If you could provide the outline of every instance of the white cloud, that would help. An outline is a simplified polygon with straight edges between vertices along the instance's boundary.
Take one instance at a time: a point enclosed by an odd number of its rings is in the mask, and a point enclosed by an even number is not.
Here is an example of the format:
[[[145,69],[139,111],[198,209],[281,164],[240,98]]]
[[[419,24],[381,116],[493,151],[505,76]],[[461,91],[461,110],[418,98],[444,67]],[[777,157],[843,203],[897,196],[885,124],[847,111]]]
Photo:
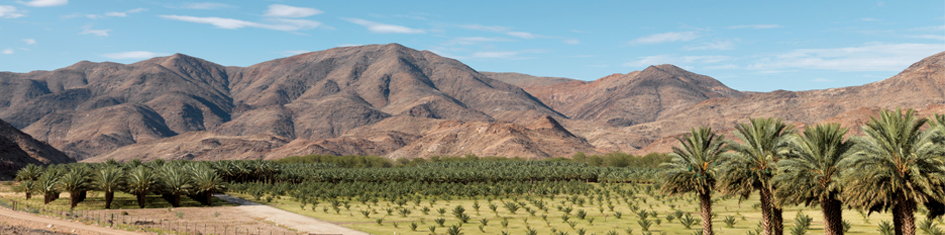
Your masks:
[[[580,40],[576,39],[565,39],[561,41],[564,42],[562,43],[574,45],[579,44],[580,44]]]
[[[458,37],[450,40],[442,44],[445,45],[471,45],[492,42],[502,42],[513,41],[510,39],[498,37]]]
[[[827,82],[831,82],[834,80],[831,80],[823,78],[817,78],[810,81],[817,82],[822,82],[820,83]]]
[[[472,30],[493,32],[505,34],[507,35],[524,39],[533,39],[542,36],[540,35],[534,34],[526,32],[514,31],[507,27],[499,26],[487,26],[475,24],[471,25],[462,25],[458,27]]]
[[[26,39],[22,39],[22,41],[23,41],[28,45],[32,45],[37,43],[35,39],[32,39],[28,38]]]
[[[697,45],[683,47],[684,50],[729,50],[734,49],[735,42],[739,39],[728,39],[726,40],[717,40],[712,42],[708,42]]]
[[[161,56],[166,56],[170,54],[164,53],[159,53],[144,51],[127,51],[129,52],[124,52],[104,54],[102,55],[111,59],[144,59],[156,57]]]
[[[663,64],[672,64],[681,65],[695,63],[704,63],[708,64],[721,62],[731,60],[731,57],[725,56],[684,56],[660,55],[653,56],[641,57],[637,60],[622,64],[625,66],[638,67]]]
[[[710,66],[703,67],[706,69],[720,69],[718,70],[725,69],[735,69],[740,68],[740,66],[733,64],[724,64],[726,65]]]
[[[33,7],[48,7],[66,5],[68,2],[68,0],[34,0],[29,2],[17,1],[17,3]]]
[[[83,31],[79,33],[80,35],[91,34],[95,36],[100,36],[102,37],[109,36],[109,32],[113,30],[109,29],[100,29],[102,30],[91,29],[92,25],[87,25],[83,27],[82,26]]]
[[[365,27],[370,31],[376,33],[390,33],[413,34],[421,34],[426,33],[424,30],[395,25],[386,24],[375,22],[354,18],[344,18],[348,21]]]
[[[297,7],[291,6],[278,4],[269,5],[269,8],[263,16],[275,17],[279,17],[298,18],[310,16],[320,14],[324,12],[315,8]]]
[[[133,9],[125,12],[128,13],[137,13],[149,10],[145,8],[137,8]]]
[[[180,8],[189,9],[209,10],[213,9],[230,8],[234,7],[234,6],[222,3],[206,2],[202,2],[200,3],[186,3]]]
[[[2,52],[2,54],[12,54],[15,52],[12,49],[8,48],[6,50],[5,48]]]
[[[749,67],[753,69],[768,70],[786,68],[816,69],[846,71],[900,71],[913,63],[938,52],[945,51],[945,44],[914,44],[910,43],[894,44],[871,43],[857,47],[834,48],[820,49],[801,49],[767,58],[762,58]]]
[[[65,19],[69,19],[79,17],[84,17],[90,19],[101,19],[111,17],[127,17],[129,14],[143,12],[148,10],[145,8],[138,8],[130,10],[123,12],[107,12],[103,15],[95,14],[91,14],[75,13],[68,15],[62,15],[61,18]]]
[[[26,11],[19,10],[14,6],[4,5],[0,5],[0,18],[12,19],[13,18],[18,18],[26,16]]]
[[[121,12],[108,12],[104,15],[108,16],[117,17],[126,17],[127,15],[127,13]]]
[[[756,24],[752,25],[740,25],[725,27],[728,29],[740,29],[744,28],[757,29],[764,29],[779,28],[783,27],[781,25],[773,24]]]
[[[928,39],[941,40],[945,40],[945,35],[938,35],[930,34],[927,34],[923,35],[911,35],[905,36],[911,38]]]
[[[210,24],[222,29],[238,29],[248,27],[259,28],[283,31],[294,31],[312,29],[322,26],[321,22],[307,20],[289,19],[275,19],[271,20],[276,24],[267,24],[251,22],[228,18],[210,17],[200,17],[173,15],[160,15],[159,17],[167,19],[174,20],[196,23],[206,24]]]
[[[647,44],[654,44],[670,42],[685,41],[689,41],[701,37],[698,33],[694,31],[687,31],[683,32],[672,32],[657,34],[650,35],[642,37],[627,42],[632,45]]]

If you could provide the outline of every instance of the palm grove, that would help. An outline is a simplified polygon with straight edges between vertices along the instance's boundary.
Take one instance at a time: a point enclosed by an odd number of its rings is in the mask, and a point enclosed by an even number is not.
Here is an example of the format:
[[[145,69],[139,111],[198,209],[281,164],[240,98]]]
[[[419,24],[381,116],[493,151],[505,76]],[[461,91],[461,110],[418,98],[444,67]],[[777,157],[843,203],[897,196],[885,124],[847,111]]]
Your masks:
[[[945,116],[937,115],[927,119],[916,118],[914,110],[883,110],[861,128],[864,135],[845,139],[846,129],[837,124],[822,124],[808,127],[798,134],[793,126],[782,123],[780,119],[758,118],[736,125],[733,139],[727,139],[707,127],[697,128],[679,139],[681,146],[673,149],[672,160],[662,165],[661,189],[664,194],[696,193],[699,197],[703,224],[703,234],[713,234],[711,218],[711,192],[716,191],[746,199],[757,191],[762,215],[761,226],[765,235],[783,235],[782,205],[802,205],[821,208],[824,218],[824,232],[830,235],[843,234],[841,209],[845,206],[874,212],[891,211],[896,235],[916,233],[915,213],[919,204],[928,208],[930,219],[945,214]]]

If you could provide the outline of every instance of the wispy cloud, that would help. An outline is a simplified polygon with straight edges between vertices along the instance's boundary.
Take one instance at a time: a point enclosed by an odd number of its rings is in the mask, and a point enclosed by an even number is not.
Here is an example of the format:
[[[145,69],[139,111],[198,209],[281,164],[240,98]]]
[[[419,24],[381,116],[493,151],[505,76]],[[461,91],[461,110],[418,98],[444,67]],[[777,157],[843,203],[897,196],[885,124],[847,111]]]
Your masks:
[[[26,39],[22,39],[22,41],[23,41],[28,45],[33,45],[37,43],[35,39],[27,38]]]
[[[524,54],[528,54],[539,53],[543,52],[543,50],[531,49],[526,50],[510,51],[488,51],[476,52],[472,53],[469,57],[475,58],[490,59],[527,59],[528,57],[521,56]]]
[[[421,34],[426,33],[424,30],[411,28],[403,26],[387,24],[369,21],[361,19],[353,18],[343,18],[352,23],[360,25],[366,27],[370,31],[376,33],[389,33],[412,34]]]
[[[35,0],[26,2],[20,1],[16,2],[27,6],[36,7],[46,7],[59,6],[68,4],[68,0]]]
[[[908,35],[905,37],[912,38],[926,39],[941,40],[945,40],[945,35],[923,34],[925,35]]]
[[[766,29],[779,28],[783,27],[781,25],[773,24],[755,24],[751,25],[738,25],[726,27],[728,29],[741,29],[745,28],[752,29]]]
[[[82,27],[82,31],[78,34],[82,35],[89,34],[96,36],[105,37],[110,35],[108,33],[112,31],[111,29],[92,29],[92,25],[87,25]]]
[[[823,78],[815,78],[817,79],[813,79],[810,81],[817,82],[821,82],[819,83],[828,82],[832,82],[835,80],[831,80]]]
[[[499,33],[519,38],[526,39],[533,39],[542,36],[533,33],[517,31],[512,31],[511,28],[502,26],[487,26],[476,24],[470,25],[460,25],[459,27],[472,30],[492,32]]]
[[[630,41],[627,43],[631,45],[652,44],[656,44],[669,42],[686,41],[690,41],[700,37],[701,35],[694,31],[685,31],[683,32],[670,32],[650,35],[644,36]]]
[[[625,63],[622,65],[627,66],[637,67],[664,64],[672,64],[681,65],[693,63],[708,63],[708,64],[721,62],[731,60],[732,58],[728,56],[684,56],[662,55],[651,56],[641,57],[637,60]]]
[[[562,43],[573,45],[580,44],[580,40],[576,39],[565,39],[561,41],[564,42]]]
[[[0,18],[10,19],[15,18],[25,17],[26,15],[26,11],[20,10],[19,10],[14,6],[4,5],[0,5]]]
[[[297,18],[306,17],[323,13],[323,11],[313,8],[301,7],[297,7],[285,5],[277,4],[272,4],[274,5],[269,5],[268,9],[263,16],[276,17]]]
[[[103,54],[106,57],[112,59],[143,59],[170,55],[166,53],[158,53],[146,51],[129,51],[127,52],[123,52]]]
[[[271,19],[272,23],[268,24],[252,22],[229,18],[209,17],[201,17],[174,15],[159,15],[161,18],[195,23],[208,24],[224,29],[238,29],[248,27],[284,31],[297,31],[317,28],[323,25],[320,22],[308,20],[292,19]]]
[[[737,39],[714,40],[716,41],[702,43],[698,45],[687,46],[682,49],[687,50],[729,50],[734,49],[735,43],[741,40]]]
[[[14,52],[15,51],[9,48],[6,49],[5,48],[2,52],[2,54],[13,54]]]
[[[911,43],[893,44],[872,43],[857,47],[814,49],[801,49],[770,57],[760,59],[749,67],[753,69],[766,70],[788,68],[815,69],[847,71],[899,71],[917,61],[929,56],[934,53],[945,50],[945,44],[915,44]]]
[[[179,8],[189,9],[208,10],[226,8],[233,8],[234,6],[222,3],[208,2],[200,2],[198,3],[186,3],[182,6]]]
[[[122,12],[107,12],[103,15],[97,14],[91,14],[75,13],[68,15],[59,16],[64,19],[69,19],[79,17],[83,17],[94,20],[98,19],[102,19],[110,17],[126,17],[130,14],[146,11],[148,10],[144,8],[138,8]]]
[[[471,45],[484,43],[495,42],[501,42],[514,41],[508,38],[496,37],[457,37],[443,43],[445,45]]]

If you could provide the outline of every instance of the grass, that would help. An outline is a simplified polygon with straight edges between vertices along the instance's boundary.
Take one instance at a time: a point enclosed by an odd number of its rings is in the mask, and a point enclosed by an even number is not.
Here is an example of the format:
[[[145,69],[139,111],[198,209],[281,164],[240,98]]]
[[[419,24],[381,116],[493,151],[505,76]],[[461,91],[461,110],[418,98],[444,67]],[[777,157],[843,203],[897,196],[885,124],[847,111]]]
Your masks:
[[[458,225],[464,234],[500,234],[504,231],[510,234],[528,234],[530,229],[540,234],[554,234],[559,231],[577,235],[582,230],[587,234],[605,235],[613,231],[623,235],[628,228],[641,235],[642,229],[638,212],[645,209],[648,213],[649,232],[656,234],[691,234],[702,229],[701,222],[696,222],[690,229],[686,229],[676,216],[672,221],[666,218],[677,210],[687,213],[692,213],[692,217],[700,219],[698,200],[693,196],[659,198],[644,194],[637,194],[634,199],[627,200],[639,208],[635,211],[618,196],[612,195],[609,200],[614,207],[612,212],[605,198],[600,204],[594,194],[593,199],[583,195],[578,196],[586,201],[583,205],[573,203],[561,194],[552,199],[531,197],[532,200],[542,200],[548,211],[540,210],[525,198],[498,198],[490,202],[484,198],[453,200],[436,199],[431,208],[429,199],[425,197],[419,205],[411,202],[401,207],[392,202],[380,201],[376,205],[370,202],[364,204],[351,199],[349,209],[340,206],[337,213],[328,202],[321,202],[313,209],[310,203],[301,208],[299,203],[286,196],[276,197],[270,203],[264,200],[256,201],[288,211],[339,224],[346,227],[374,234],[430,234],[429,227],[435,225],[437,234],[446,234],[451,226]],[[760,211],[752,206],[758,202],[756,197],[740,202],[735,198],[712,197],[716,201],[713,206],[713,212],[717,214],[713,220],[713,226],[717,234],[745,234],[756,229],[761,218]],[[878,224],[883,220],[892,221],[889,213],[874,213],[868,217],[854,210],[845,210],[843,216],[852,226],[849,234],[878,234]],[[795,216],[801,212],[813,218],[807,234],[823,234],[823,219],[819,209],[790,206],[784,209],[784,226],[787,233],[793,225]],[[464,207],[469,222],[464,224],[451,212],[458,206]],[[513,215],[505,203],[525,203]],[[728,215],[736,219],[730,229],[724,221]],[[567,222],[563,221],[566,209],[559,211],[558,206],[571,209]],[[252,201],[252,196],[244,194],[231,194]],[[402,209],[411,210],[410,214],[404,216],[396,212]],[[424,215],[421,211],[424,206],[430,208],[428,215]],[[478,214],[472,207],[477,202],[481,207]],[[435,223],[437,219],[445,219],[444,227]],[[497,214],[490,209],[489,204],[496,204]],[[436,212],[440,207],[448,211],[442,215]],[[577,215],[579,211],[585,211],[584,220]],[[363,211],[371,211],[368,219],[363,215]],[[410,231],[413,223],[418,225],[416,231]],[[917,214],[917,223],[924,219],[922,215]],[[532,215],[526,211],[525,207],[536,212]],[[482,226],[482,218],[490,221]],[[619,219],[614,216],[618,211],[621,215]],[[389,216],[387,209],[393,209]]]

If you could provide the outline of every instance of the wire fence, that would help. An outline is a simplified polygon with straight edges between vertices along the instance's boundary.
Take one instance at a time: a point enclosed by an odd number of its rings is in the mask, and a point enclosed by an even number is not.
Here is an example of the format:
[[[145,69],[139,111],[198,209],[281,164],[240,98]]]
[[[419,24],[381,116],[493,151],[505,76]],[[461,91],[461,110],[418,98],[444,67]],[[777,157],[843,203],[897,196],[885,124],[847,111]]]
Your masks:
[[[161,234],[206,235],[286,235],[299,233],[282,230],[259,228],[241,228],[226,224],[211,224],[204,222],[193,222],[182,220],[175,221],[130,215],[126,212],[112,211],[77,211],[55,206],[30,204],[8,199],[0,198],[0,206],[16,211],[21,211],[39,215],[43,215],[94,225],[129,231],[137,231]]]

